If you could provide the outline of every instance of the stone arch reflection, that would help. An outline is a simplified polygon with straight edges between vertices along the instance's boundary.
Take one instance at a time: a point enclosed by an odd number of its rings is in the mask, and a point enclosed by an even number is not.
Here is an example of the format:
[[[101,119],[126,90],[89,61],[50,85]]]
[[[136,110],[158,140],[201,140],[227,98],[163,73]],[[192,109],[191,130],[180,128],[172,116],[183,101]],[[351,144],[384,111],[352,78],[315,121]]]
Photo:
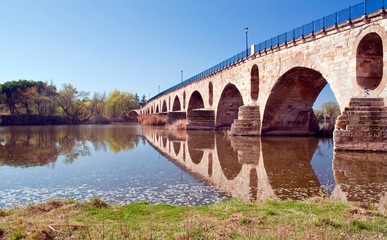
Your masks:
[[[204,154],[204,149],[209,149],[207,148],[213,149],[215,140],[214,138],[214,134],[213,132],[193,131],[191,132],[187,132],[187,142],[188,152],[193,163],[198,164],[202,161]]]
[[[294,199],[303,199],[307,197],[318,196],[320,193],[320,189],[321,185],[311,164],[311,160],[317,148],[319,139],[313,138],[301,137],[297,138],[283,137],[266,137],[262,139],[262,151],[263,163],[267,176],[269,186],[272,190],[275,196],[280,199],[285,199],[289,198]]]
[[[178,156],[180,151],[180,142],[178,142],[174,141],[173,144],[173,148],[176,156]]]
[[[229,139],[222,133],[217,132],[216,135],[216,150],[221,168],[224,175],[228,180],[232,180],[236,178],[240,172],[242,168],[242,163],[241,165],[238,161],[238,157],[237,152],[235,152],[233,148]]]
[[[334,167],[335,175],[333,179],[332,165],[326,163],[323,169],[316,170],[316,156],[325,161],[331,161],[331,154],[320,154],[326,148],[333,152],[333,147],[328,141],[315,138],[303,137],[253,137],[227,136],[222,133],[218,133],[203,131],[186,131],[186,138],[179,137],[179,141],[172,133],[161,131],[157,134],[161,140],[166,137],[168,142],[180,143],[180,153],[170,152],[162,147],[164,140],[158,141],[158,151],[164,151],[161,153],[177,164],[201,179],[221,189],[234,197],[251,201],[267,199],[294,199],[298,200],[320,195],[325,179],[320,179],[321,173],[329,174],[329,180],[338,182],[333,195],[345,201],[351,202],[362,201],[363,196],[373,196],[367,201],[381,204],[387,202],[386,193],[387,171],[386,166],[387,158],[383,155],[357,155],[353,153],[335,153]],[[362,194],[357,193],[353,190],[360,186]],[[363,161],[360,165],[354,161],[358,158]],[[154,140],[150,137],[148,141],[152,144]],[[189,151],[186,157],[185,151]],[[373,160],[374,156],[379,159]]]

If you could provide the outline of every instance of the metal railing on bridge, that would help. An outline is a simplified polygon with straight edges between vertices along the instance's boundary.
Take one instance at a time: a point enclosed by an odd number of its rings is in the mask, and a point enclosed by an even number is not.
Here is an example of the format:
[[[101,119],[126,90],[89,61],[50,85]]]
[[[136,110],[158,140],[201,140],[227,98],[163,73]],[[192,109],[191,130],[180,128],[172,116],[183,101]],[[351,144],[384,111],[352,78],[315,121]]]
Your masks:
[[[293,41],[299,38],[304,37],[346,22],[362,17],[362,16],[371,14],[387,8],[387,0],[365,0],[365,1],[329,15],[289,31],[267,40],[255,45],[255,53],[257,53],[269,50],[274,47],[277,47],[285,43]],[[246,56],[252,55],[250,47],[246,55],[246,50],[192,77],[176,85],[161,92],[148,100],[148,102],[164,94],[174,90],[194,81],[218,71],[246,58]]]

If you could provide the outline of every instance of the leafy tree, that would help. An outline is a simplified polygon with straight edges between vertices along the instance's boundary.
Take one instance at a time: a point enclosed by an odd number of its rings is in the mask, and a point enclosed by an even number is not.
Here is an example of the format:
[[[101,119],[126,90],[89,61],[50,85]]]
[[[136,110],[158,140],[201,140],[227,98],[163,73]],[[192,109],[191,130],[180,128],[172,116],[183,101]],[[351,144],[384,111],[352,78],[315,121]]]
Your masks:
[[[122,91],[122,92],[115,89],[114,91],[109,94],[106,103],[106,113],[113,117],[121,117],[126,118],[128,115],[129,111],[138,107],[138,103],[137,103],[133,94],[126,92]]]
[[[89,93],[84,91],[78,92],[75,87],[70,84],[64,84],[63,89],[59,91],[59,106],[62,108],[66,115],[74,124],[87,121],[93,116],[94,112],[94,107],[92,103],[88,99]]]
[[[336,102],[331,101],[329,102],[325,102],[322,106],[322,111],[324,118],[324,122],[326,122],[326,119],[329,118],[331,122],[332,121],[335,120],[341,113],[340,114],[340,109]]]
[[[36,107],[37,109],[37,113],[42,116],[51,116],[55,115],[56,111],[56,100],[58,96],[58,94],[56,88],[53,84],[54,83],[47,84],[49,83],[45,82],[38,89],[38,94],[35,100]]]
[[[32,88],[38,88],[44,83],[40,81],[36,82],[31,80],[19,80],[17,81],[13,81],[5,82],[2,86],[2,92],[5,94],[6,100],[5,100],[8,105],[11,114],[19,114],[21,108],[24,107],[28,115],[31,111],[31,105],[36,97],[35,90]]]
[[[6,108],[7,108],[6,105],[6,99],[5,92],[4,94],[2,90],[2,86],[0,83],[0,114],[2,114],[6,112],[7,111]]]
[[[105,110],[106,102],[106,94],[105,92],[103,93],[94,93],[92,101],[92,103],[94,107],[94,111],[96,116],[98,116],[102,115]]]

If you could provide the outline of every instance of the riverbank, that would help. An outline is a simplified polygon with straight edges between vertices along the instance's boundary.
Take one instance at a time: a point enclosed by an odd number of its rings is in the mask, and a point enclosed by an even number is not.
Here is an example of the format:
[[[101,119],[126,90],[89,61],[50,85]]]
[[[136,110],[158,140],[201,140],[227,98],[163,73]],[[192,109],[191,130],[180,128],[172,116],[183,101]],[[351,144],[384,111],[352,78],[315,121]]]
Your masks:
[[[51,239],[55,238],[96,239],[187,239],[377,239],[387,237],[387,221],[386,212],[382,212],[375,209],[362,209],[326,199],[315,198],[307,201],[269,201],[251,204],[237,200],[233,200],[209,206],[193,207],[185,207],[160,204],[154,205],[143,202],[120,206],[110,205],[98,199],[93,199],[88,202],[79,202],[71,200],[53,200],[46,203],[0,210],[0,239]]]

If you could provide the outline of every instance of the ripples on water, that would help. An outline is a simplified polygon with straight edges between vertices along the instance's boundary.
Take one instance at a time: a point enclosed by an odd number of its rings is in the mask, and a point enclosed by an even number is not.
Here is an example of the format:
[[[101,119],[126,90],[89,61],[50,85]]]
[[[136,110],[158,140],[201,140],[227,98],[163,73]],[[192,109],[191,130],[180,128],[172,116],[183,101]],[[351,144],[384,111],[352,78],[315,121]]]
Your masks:
[[[41,202],[54,198],[73,198],[79,200],[87,200],[95,196],[99,197],[110,203],[123,204],[141,201],[191,206],[212,204],[222,201],[230,196],[252,200],[271,198],[276,199],[302,199],[327,193],[342,201],[361,203],[370,202],[385,206],[386,198],[386,157],[382,154],[371,154],[339,152],[333,153],[333,144],[331,139],[275,137],[228,137],[221,133],[196,131],[192,132],[176,131],[125,125],[58,126],[4,127],[0,128],[0,207],[15,205],[23,205],[33,202]]]

